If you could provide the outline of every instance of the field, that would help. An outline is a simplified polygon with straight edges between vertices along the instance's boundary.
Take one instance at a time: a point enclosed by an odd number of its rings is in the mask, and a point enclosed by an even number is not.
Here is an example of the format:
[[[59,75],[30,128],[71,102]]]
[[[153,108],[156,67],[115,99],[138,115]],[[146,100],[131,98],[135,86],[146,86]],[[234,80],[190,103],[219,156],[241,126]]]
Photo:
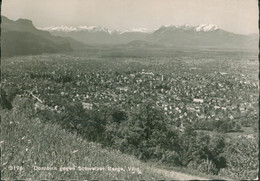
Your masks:
[[[203,50],[197,51],[146,49],[127,49],[103,47],[89,47],[84,51],[60,54],[48,54],[7,58],[2,59],[2,123],[3,127],[1,144],[2,148],[2,165],[4,178],[13,178],[52,179],[56,178],[83,179],[102,179],[106,178],[130,180],[143,179],[172,179],[171,174],[161,174],[148,168],[145,162],[160,163],[163,168],[185,168],[189,173],[207,178],[229,177],[235,179],[252,179],[257,176],[258,160],[258,133],[258,69],[257,52],[242,52]],[[51,171],[37,171],[30,169],[35,165],[45,166],[46,162],[51,167],[104,167],[106,171]],[[123,169],[124,171],[108,171],[108,166]],[[11,171],[7,169],[12,167],[16,171]],[[18,170],[22,168],[27,171]]]

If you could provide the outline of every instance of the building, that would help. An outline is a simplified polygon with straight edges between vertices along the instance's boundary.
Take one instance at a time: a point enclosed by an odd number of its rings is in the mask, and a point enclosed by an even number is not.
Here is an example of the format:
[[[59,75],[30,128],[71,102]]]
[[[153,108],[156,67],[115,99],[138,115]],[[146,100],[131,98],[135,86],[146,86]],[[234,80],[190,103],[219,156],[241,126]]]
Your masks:
[[[82,104],[84,109],[92,110],[93,108],[93,104],[89,103],[85,103],[83,102]]]
[[[198,103],[203,103],[205,101],[202,99],[195,98],[194,97],[193,102]]]

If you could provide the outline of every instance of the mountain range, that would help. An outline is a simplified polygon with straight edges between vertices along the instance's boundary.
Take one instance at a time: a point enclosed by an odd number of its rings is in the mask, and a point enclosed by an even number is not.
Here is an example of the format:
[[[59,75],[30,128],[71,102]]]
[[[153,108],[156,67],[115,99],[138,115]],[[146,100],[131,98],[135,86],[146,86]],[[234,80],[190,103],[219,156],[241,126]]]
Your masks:
[[[71,26],[67,26],[61,25],[63,26],[54,26],[39,28],[38,29],[51,32],[58,32],[56,31],[63,32],[77,32],[81,31],[96,32],[103,32],[111,34],[115,33],[118,34],[122,34],[128,32],[134,32],[151,33],[155,31],[156,30],[150,30],[146,28],[131,28],[123,31],[117,30],[110,30],[106,28],[98,26],[77,26],[75,27]],[[217,25],[211,24],[203,24],[194,26],[192,25],[187,24],[183,25],[176,25],[178,26],[172,25],[165,25],[161,27],[170,27],[176,29],[190,30],[199,31],[205,31],[203,32],[218,30],[216,29],[220,29]]]
[[[36,28],[31,20],[25,19],[19,19],[15,21],[11,20],[4,16],[1,16],[1,36],[2,56],[10,56],[34,54],[68,52],[78,49],[83,49],[87,45],[116,45],[125,48],[133,48],[137,49],[152,48],[172,48],[170,47],[191,48],[204,47],[209,48],[224,49],[228,48],[233,49],[258,49],[258,35],[241,35],[225,31],[221,29],[216,25],[210,24],[206,24],[194,26],[186,24],[178,26],[172,25],[165,25],[155,30],[149,30],[145,28],[129,29],[124,31],[112,30],[103,27],[93,26],[80,26],[76,27],[60,26],[55,26],[43,28]]]
[[[11,20],[4,16],[1,16],[1,40],[2,56],[8,56],[25,55],[32,54],[51,53],[66,52],[70,52],[74,49],[83,45],[83,43],[77,41],[71,38],[67,37],[62,37],[50,35],[52,34],[47,31],[43,31],[36,28],[33,24],[31,20],[23,19],[19,19],[16,21]]]
[[[258,49],[258,35],[243,35],[237,34],[220,29],[217,25],[211,24],[205,24],[193,26],[193,25],[186,24],[178,26],[172,25],[164,25],[157,29],[151,31],[147,29],[143,28],[135,29],[131,29],[123,31],[115,30],[110,30],[106,28],[102,27],[94,26],[79,26],[75,27],[63,26],[54,26],[50,27],[38,28],[42,30],[49,31],[53,35],[66,37],[70,37],[74,39],[82,42],[86,44],[126,44],[133,41],[137,40],[160,45],[171,47],[200,47],[227,48]]]

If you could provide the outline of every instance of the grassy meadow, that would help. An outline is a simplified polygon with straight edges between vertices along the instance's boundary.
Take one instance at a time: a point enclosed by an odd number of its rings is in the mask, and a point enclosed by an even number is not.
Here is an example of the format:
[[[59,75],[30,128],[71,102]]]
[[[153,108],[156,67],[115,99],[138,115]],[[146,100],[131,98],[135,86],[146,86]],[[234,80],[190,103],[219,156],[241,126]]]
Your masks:
[[[69,133],[57,125],[41,123],[39,119],[32,117],[34,111],[31,106],[29,100],[17,98],[12,111],[1,111],[3,121],[2,126],[2,135],[3,135],[1,143],[2,149],[2,160],[3,168],[2,173],[3,179],[13,178],[20,179],[58,179],[83,179],[87,180],[96,179],[101,180],[105,178],[108,179],[117,179],[132,180],[149,178],[160,179],[164,179],[163,175],[153,174],[148,170],[144,169],[140,161],[130,156],[122,154],[119,151],[102,149],[98,144],[85,141],[73,133]],[[43,171],[33,170],[38,167],[48,167],[55,167],[59,170]],[[93,171],[82,170],[84,167],[93,169]],[[26,106],[26,112],[22,111]],[[76,167],[83,167],[81,170]],[[104,170],[99,171],[102,167]]]
[[[30,99],[16,97],[13,103],[14,108],[10,111],[6,110],[1,110],[2,120],[2,137],[1,141],[2,153],[2,179],[29,179],[33,180],[48,179],[57,179],[112,180],[112,179],[119,180],[139,180],[144,179],[146,180],[173,179],[173,177],[168,177],[159,173],[154,173],[153,168],[141,162],[132,156],[127,155],[115,150],[110,150],[102,148],[99,144],[85,141],[75,133],[71,133],[63,129],[59,125],[42,123],[40,119],[34,116],[35,113]],[[57,168],[57,170],[36,170],[44,167]]]

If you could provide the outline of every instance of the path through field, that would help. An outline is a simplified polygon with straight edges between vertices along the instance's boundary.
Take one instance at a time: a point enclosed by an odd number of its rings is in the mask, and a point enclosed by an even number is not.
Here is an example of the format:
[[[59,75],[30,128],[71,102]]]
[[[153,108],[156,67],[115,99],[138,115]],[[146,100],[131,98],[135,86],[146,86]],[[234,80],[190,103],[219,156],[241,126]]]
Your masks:
[[[204,178],[200,177],[187,174],[174,171],[164,170],[166,169],[160,169],[155,167],[151,167],[148,169],[151,169],[151,172],[161,174],[165,177],[170,178],[174,180],[211,180],[207,178]]]

